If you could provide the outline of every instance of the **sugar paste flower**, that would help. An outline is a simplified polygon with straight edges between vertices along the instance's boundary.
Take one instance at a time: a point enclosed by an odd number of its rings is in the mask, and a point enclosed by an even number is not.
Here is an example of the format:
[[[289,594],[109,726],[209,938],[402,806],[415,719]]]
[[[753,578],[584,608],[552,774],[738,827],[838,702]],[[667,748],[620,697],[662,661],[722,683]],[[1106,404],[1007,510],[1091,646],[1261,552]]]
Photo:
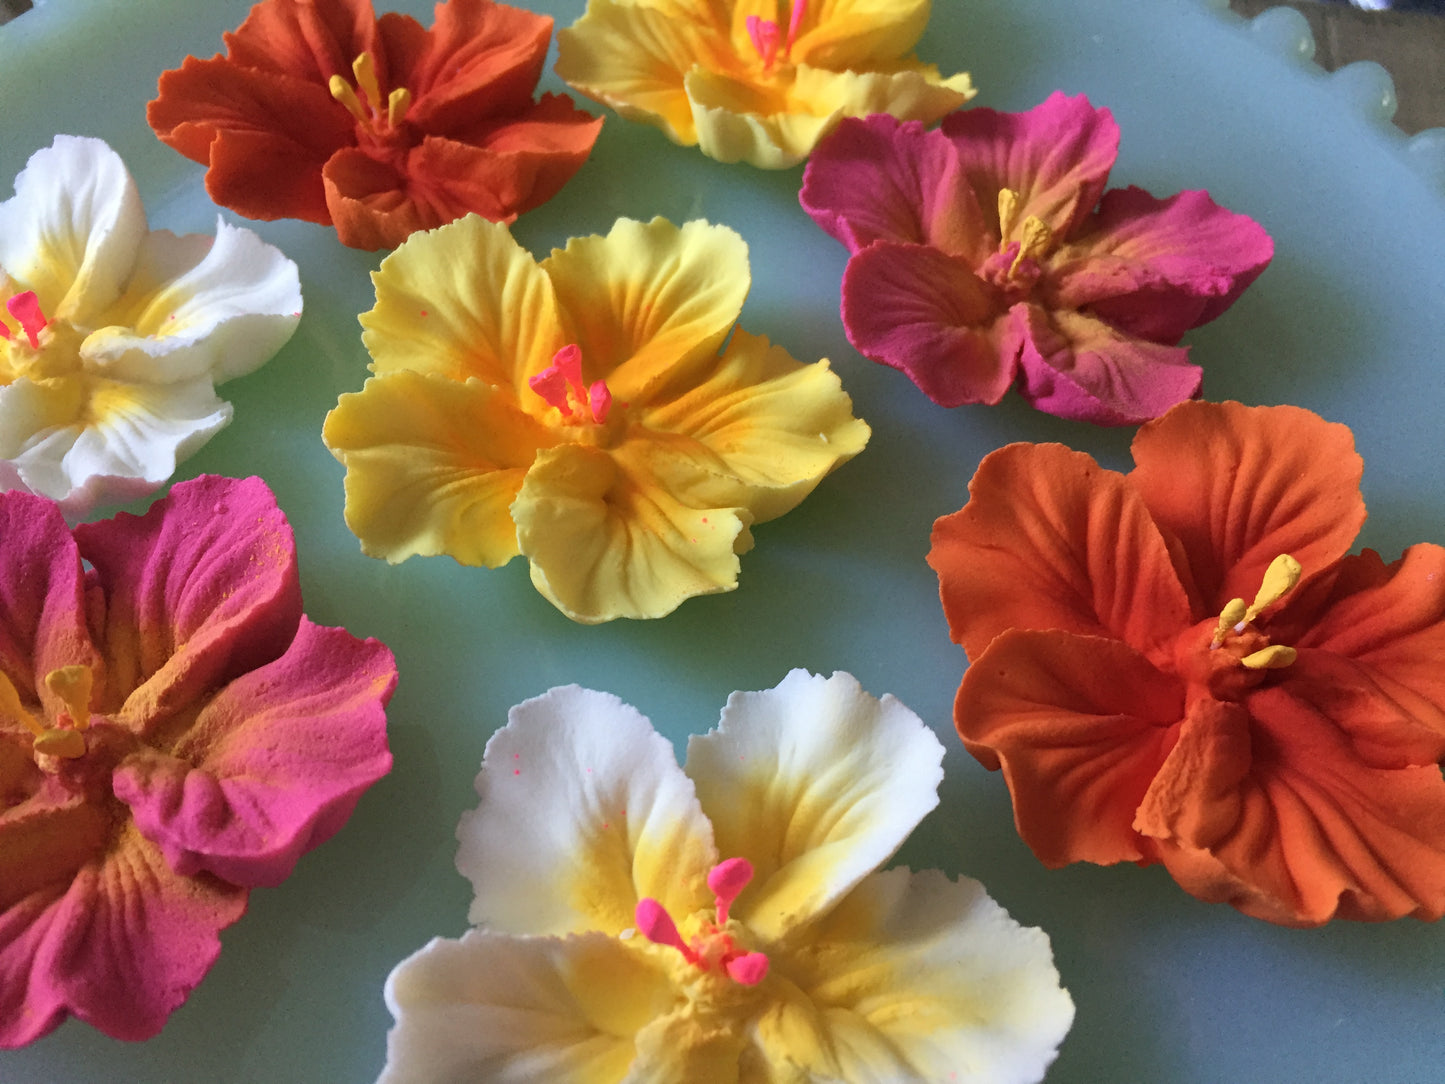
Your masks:
[[[301,294],[295,265],[252,233],[217,220],[216,237],[150,231],[135,185],[118,155],[99,139],[62,136],[33,155],[15,181],[16,195],[0,205],[0,490],[24,490],[56,499],[67,514],[79,519],[96,503],[126,501],[152,492],[171,476],[177,466],[231,420],[232,407],[217,397],[213,385],[256,370],[289,340],[300,315]]]
[[[1138,432],[1132,473],[1120,476],[1059,445],[1011,445],[983,459],[965,508],[935,524],[930,562],[938,572],[949,626],[971,660],[958,695],[955,720],[968,748],[985,766],[1005,772],[1020,833],[1044,863],[1163,862],[1187,892],[1275,922],[1308,927],[1335,917],[1378,920],[1407,915],[1433,920],[1445,913],[1445,673],[1445,549],[1416,544],[1388,566],[1372,551],[1346,556],[1366,513],[1358,488],[1362,467],[1349,430],[1298,408],[1184,403]]]
[[[869,434],[825,360],[804,366],[765,338],[733,327],[751,283],[745,243],[733,231],[696,220],[680,228],[662,219],[617,222],[608,235],[576,238],[539,264],[501,226],[473,217],[408,240],[374,273],[377,305],[361,317],[374,375],[360,393],[344,395],[324,426],[324,442],[346,466],[346,519],[367,553],[396,563],[415,554],[450,554],[463,564],[497,567],[520,553],[529,558],[534,585],[569,617],[582,622],[662,616],[688,597],[735,588],[740,554],[752,546],[751,524],[779,516],[799,503],[828,471],[863,449]]]
[[[998,402],[1013,383],[1034,407],[1059,416],[1110,425],[1139,423],[1198,393],[1202,374],[1178,343],[1186,331],[1220,316],[1270,262],[1273,242],[1255,221],[1220,208],[1204,192],[1188,191],[1160,201],[1138,187],[1103,191],[1118,150],[1119,130],[1109,111],[1057,93],[1031,111],[1014,115],[976,108],[951,114],[935,132],[881,116],[846,122],[810,158],[800,199],[811,217],[851,252],[842,285],[842,316],[849,339],[864,356],[903,371],[940,406]]]
[[[389,769],[383,710],[397,676],[390,652],[379,643],[313,624],[302,615],[292,532],[262,481],[204,477],[178,484],[143,517],[126,515],[69,529],[53,502],[24,493],[0,493],[0,498],[0,846],[0,1047],[17,1047],[45,1034],[71,1014],[120,1039],[144,1039],[156,1033],[208,970],[219,952],[218,932],[242,916],[250,887],[280,884],[301,855],[339,830],[363,791]]]
[[[369,0],[262,0],[237,31],[224,35],[228,54],[203,61],[192,56],[160,77],[158,98],[148,105],[148,121],[162,140],[187,157],[208,166],[206,189],[215,202],[254,219],[297,218],[335,227],[341,243],[363,249],[393,248],[414,230],[431,228],[473,211],[506,222],[550,199],[586,160],[602,122],[576,109],[566,95],[534,95],[553,27],[551,18],[486,0],[442,0],[430,31],[401,13],[374,14]]]
[[[877,872],[936,802],[943,749],[920,719],[890,695],[875,701],[847,673],[825,678],[795,670],[775,690],[733,694],[715,731],[691,738],[681,771],[671,745],[638,712],[611,696],[570,685],[521,704],[489,742],[476,784],[481,801],[459,824],[458,867],[475,885],[470,930],[457,940],[437,938],[398,966],[387,980],[386,1000],[395,1017],[382,1084],[485,1080],[600,1082],[636,1081],[971,1080],[1006,1084],[1040,1079],[1072,1021],[1073,1004],[1059,982],[1045,933],[1017,925],[974,881],[900,868]]]
[[[583,18],[559,34],[558,74],[576,90],[615,109],[628,118],[654,124],[680,145],[698,145],[706,155],[724,162],[744,161],[763,168],[785,168],[799,163],[842,117],[885,113],[932,123],[975,95],[966,73],[943,78],[937,69],[908,55],[927,25],[931,0],[794,0],[790,4],[777,0],[590,0]]]

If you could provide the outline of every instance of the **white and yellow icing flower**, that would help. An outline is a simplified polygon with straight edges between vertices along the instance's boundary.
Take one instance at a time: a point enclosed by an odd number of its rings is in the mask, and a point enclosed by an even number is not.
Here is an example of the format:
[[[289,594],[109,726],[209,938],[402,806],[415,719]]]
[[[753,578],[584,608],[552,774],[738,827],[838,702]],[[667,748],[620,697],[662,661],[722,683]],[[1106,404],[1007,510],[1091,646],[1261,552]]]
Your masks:
[[[71,517],[82,517],[93,504],[133,499],[159,488],[181,462],[229,422],[233,408],[215,395],[214,384],[254,371],[289,339],[300,316],[301,298],[296,265],[250,231],[218,222],[215,238],[150,230],[136,186],[118,155],[102,140],[62,135],[33,155],[15,182],[15,196],[0,204],[0,490],[23,490],[55,499]]]
[[[488,744],[477,786],[481,804],[460,821],[458,867],[474,883],[473,928],[457,940],[438,938],[396,967],[386,985],[386,1001],[395,1017],[382,1084],[463,1082],[755,1082],[951,1080],[1017,1082],[1040,1080],[1074,1017],[1043,932],[1016,924],[975,881],[900,869],[877,872],[937,801],[943,747],[918,717],[890,695],[876,701],[847,673],[825,678],[795,670],[774,690],[733,694],[715,731],[689,740],[686,767],[679,770],[671,746],[638,712],[609,695],[569,685],[521,704]]]

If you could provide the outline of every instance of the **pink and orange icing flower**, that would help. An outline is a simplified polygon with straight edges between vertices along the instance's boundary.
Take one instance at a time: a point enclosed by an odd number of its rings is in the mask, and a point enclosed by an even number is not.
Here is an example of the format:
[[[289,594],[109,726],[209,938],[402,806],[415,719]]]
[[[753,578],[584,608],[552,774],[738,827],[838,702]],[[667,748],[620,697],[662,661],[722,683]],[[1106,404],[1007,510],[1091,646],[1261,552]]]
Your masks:
[[[613,696],[569,685],[520,704],[489,742],[476,784],[481,803],[458,826],[458,867],[475,887],[470,930],[459,939],[435,939],[395,968],[385,987],[394,1018],[381,1084],[471,1080],[663,1081],[816,1080],[878,1081],[949,1080],[965,1066],[971,1079],[1016,1084],[1040,1080],[1073,1020],[1073,1003],[1060,984],[1045,933],[1018,925],[974,880],[899,868],[878,872],[937,800],[943,747],[918,717],[890,695],[874,700],[846,673],[826,678],[794,670],[773,690],[733,694],[715,731],[688,739],[686,765],[679,769],[672,746],[642,715]]]
[[[558,74],[577,91],[615,109],[628,118],[654,124],[680,145],[698,145],[704,154],[724,162],[744,161],[763,168],[785,168],[799,163],[842,118],[882,112],[930,123],[969,100],[975,92],[966,73],[944,78],[936,68],[909,55],[925,28],[930,14],[930,0],[791,0],[590,0],[582,20],[559,33]]]
[[[1362,467],[1349,430],[1299,408],[1194,402],[1178,406],[1136,434],[1133,472],[1119,475],[1060,445],[1011,444],[982,460],[964,509],[935,523],[931,556],[950,629],[971,660],[955,702],[958,731],[978,761],[1005,774],[1019,832],[1045,864],[1162,862],[1187,892],[1273,922],[1311,927],[1335,918],[1385,920],[1407,915],[1435,921],[1445,910],[1445,603],[1445,548],[1420,543],[1389,565],[1371,550],[1348,554],[1366,513],[1359,489]]]
[[[810,157],[800,198],[804,209],[851,253],[842,283],[842,316],[849,341],[868,358],[902,371],[940,406],[998,402],[1012,385],[1036,408],[1059,416],[1107,425],[1137,424],[1200,392],[1202,373],[1179,343],[1186,331],[1219,317],[1266,267],[1274,250],[1268,234],[1253,220],[1218,207],[1203,191],[1189,191],[1161,200],[1138,188],[1104,190],[1118,150],[1119,130],[1108,110],[1056,93],[1032,111],[1014,114],[974,108],[951,114],[934,132],[884,116],[844,122]]]
[[[207,168],[206,189],[215,202],[254,219],[297,218],[335,227],[342,244],[363,249],[393,248],[413,231],[431,228],[473,212],[505,222],[551,198],[587,159],[602,122],[576,109],[566,95],[533,96],[548,49],[552,19],[487,0],[446,0],[438,4],[431,31],[401,13],[373,14],[369,0],[262,0],[237,31],[224,36],[228,54],[207,60],[187,57],[181,68],[164,73],[147,118],[161,140]]]
[[[374,375],[359,393],[343,395],[322,429],[327,447],[347,466],[345,519],[367,553],[395,563],[414,555],[449,554],[463,564],[497,567],[523,554],[537,590],[571,618],[583,623],[664,616],[689,597],[734,589],[753,524],[782,515],[803,500],[827,473],[863,449],[870,434],[825,359],[807,366],[767,340],[734,326],[751,283],[746,245],[735,232],[709,223],[619,220],[607,235],[575,238],[538,264],[502,226],[474,216],[408,240],[373,273],[378,303],[361,317]]]
[[[283,882],[302,855],[340,829],[360,796],[390,768],[383,709],[397,678],[392,656],[382,644],[313,624],[302,615],[292,532],[262,481],[204,477],[178,484],[143,517],[126,515],[69,529],[53,502],[24,493],[0,493],[0,877],[0,1048],[26,1045],[73,1015],[115,1037],[135,1040],[154,1035],[202,978],[220,952],[219,932],[242,916],[250,888]]]

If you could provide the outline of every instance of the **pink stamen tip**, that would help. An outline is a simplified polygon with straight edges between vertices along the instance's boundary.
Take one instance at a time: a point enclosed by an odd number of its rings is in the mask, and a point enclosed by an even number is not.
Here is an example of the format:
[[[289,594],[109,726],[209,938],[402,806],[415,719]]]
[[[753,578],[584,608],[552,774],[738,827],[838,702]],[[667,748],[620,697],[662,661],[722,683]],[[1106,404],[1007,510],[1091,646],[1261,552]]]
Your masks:
[[[769,966],[769,959],[764,953],[752,952],[726,960],[725,968],[732,979],[742,985],[751,986],[760,983],[766,976]]]
[[[25,332],[32,348],[39,349],[39,334],[48,324],[41,311],[38,299],[34,291],[27,291],[8,298],[6,306],[11,315],[18,321]]]
[[[746,20],[745,25],[753,46],[764,64],[764,68],[770,68],[775,60],[778,50],[780,31],[776,22],[762,18],[756,15],[749,15]]]
[[[612,405],[612,394],[604,381],[598,380],[589,387],[589,403],[592,416],[594,421],[599,424],[605,423]]]
[[[565,414],[570,414],[570,407],[568,395],[568,385],[565,375],[557,364],[555,364],[528,379],[528,386],[545,401]]]
[[[789,28],[786,41],[785,52],[790,52],[796,38],[804,13],[806,5],[806,0],[793,0]]]
[[[580,348],[575,344],[570,344],[555,352],[552,361],[553,367],[561,371],[570,385],[579,391],[583,388],[581,369],[581,355]]]
[[[748,859],[736,857],[724,861],[714,866],[707,876],[707,885],[717,898],[717,923],[720,927],[727,924],[730,907],[754,876],[754,869]]]
[[[635,911],[635,920],[638,929],[646,939],[656,944],[672,947],[680,951],[689,962],[697,963],[700,957],[684,942],[672,918],[657,900],[650,898],[644,898],[638,901]]]

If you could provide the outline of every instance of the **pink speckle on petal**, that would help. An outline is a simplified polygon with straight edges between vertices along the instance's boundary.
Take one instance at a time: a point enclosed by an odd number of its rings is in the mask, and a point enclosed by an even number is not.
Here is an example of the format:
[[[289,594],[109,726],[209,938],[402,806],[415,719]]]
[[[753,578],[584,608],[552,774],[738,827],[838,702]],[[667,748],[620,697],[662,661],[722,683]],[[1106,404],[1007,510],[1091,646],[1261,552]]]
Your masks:
[[[520,769],[514,769],[514,776],[520,776],[521,772],[520,773]]]

